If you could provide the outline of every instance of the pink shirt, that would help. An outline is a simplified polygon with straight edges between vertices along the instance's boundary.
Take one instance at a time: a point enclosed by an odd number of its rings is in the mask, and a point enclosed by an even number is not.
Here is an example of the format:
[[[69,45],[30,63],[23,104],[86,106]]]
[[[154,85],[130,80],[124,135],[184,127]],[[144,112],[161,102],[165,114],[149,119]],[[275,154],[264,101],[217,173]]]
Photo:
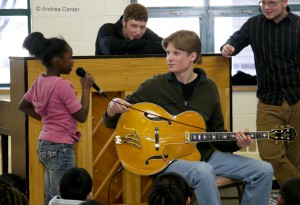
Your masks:
[[[39,136],[39,140],[42,140],[57,143],[63,143],[72,144],[76,143],[80,139],[81,135],[77,128],[77,120],[71,115],[80,110],[82,106],[76,95],[73,87],[71,83],[66,80],[56,76],[44,77],[41,74],[24,96],[24,99],[29,102],[33,103],[36,112],[41,115],[42,119],[42,130]]]

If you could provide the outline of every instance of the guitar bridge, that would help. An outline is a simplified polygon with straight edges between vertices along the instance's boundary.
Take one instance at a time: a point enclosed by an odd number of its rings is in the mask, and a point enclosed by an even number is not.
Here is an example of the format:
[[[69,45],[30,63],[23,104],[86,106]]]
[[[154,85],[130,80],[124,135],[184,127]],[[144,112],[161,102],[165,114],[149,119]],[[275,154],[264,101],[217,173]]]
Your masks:
[[[115,143],[119,145],[123,144],[127,144],[132,145],[138,148],[139,148],[143,147],[141,146],[141,142],[139,137],[136,131],[134,131],[130,134],[127,134],[123,136],[115,136]]]

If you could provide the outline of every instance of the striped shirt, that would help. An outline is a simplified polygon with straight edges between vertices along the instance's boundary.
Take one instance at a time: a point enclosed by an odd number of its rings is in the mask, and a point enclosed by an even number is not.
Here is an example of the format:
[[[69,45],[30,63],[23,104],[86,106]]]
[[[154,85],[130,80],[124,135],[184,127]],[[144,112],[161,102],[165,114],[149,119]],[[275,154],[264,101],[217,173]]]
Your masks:
[[[266,19],[263,14],[252,17],[242,26],[240,30],[234,33],[229,39],[227,43],[235,47],[234,55],[238,54],[242,49],[250,44],[253,50],[258,84],[257,87],[257,97],[264,103],[274,105],[281,105],[284,98],[291,106],[300,99],[300,17],[290,12],[282,21],[277,24],[274,21]]]

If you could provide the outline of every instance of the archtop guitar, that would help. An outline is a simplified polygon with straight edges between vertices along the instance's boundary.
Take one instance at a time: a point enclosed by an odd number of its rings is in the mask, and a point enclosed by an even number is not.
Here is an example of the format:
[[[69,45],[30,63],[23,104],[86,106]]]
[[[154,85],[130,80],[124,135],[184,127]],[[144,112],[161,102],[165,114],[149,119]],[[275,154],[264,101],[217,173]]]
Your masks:
[[[150,175],[155,174],[163,170],[174,160],[181,159],[195,161],[199,161],[201,157],[196,145],[197,142],[232,141],[236,140],[234,132],[205,132],[206,128],[205,122],[201,115],[193,111],[186,111],[174,117],[161,107],[152,103],[144,102],[135,104],[129,112],[123,113],[120,117],[116,128],[115,137],[116,151],[121,162],[126,169],[138,175]],[[278,141],[294,141],[296,134],[292,127],[282,127],[279,129],[275,129],[268,131],[248,132],[253,139],[272,139]]]

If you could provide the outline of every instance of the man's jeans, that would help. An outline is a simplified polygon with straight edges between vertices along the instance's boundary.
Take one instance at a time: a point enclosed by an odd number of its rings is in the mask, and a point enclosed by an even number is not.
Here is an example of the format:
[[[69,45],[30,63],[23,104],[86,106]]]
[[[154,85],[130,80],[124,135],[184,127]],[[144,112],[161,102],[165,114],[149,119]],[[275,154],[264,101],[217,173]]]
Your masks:
[[[263,161],[245,157],[233,154],[215,151],[207,163],[202,161],[194,161],[178,160],[169,165],[163,172],[175,172],[183,176],[186,180],[190,187],[194,188],[195,194],[198,202],[202,205],[221,205],[220,197],[216,182],[216,176],[223,176],[234,179],[242,179],[245,183],[245,188],[241,205],[267,205],[268,203],[272,187],[273,170],[271,164]]]
[[[58,194],[58,188],[60,180],[65,171],[70,168],[75,166],[75,148],[74,144],[62,144],[43,141],[39,141],[38,148],[38,158],[45,168],[44,184],[45,196],[45,200],[43,204],[48,205],[49,201],[56,195]]]

